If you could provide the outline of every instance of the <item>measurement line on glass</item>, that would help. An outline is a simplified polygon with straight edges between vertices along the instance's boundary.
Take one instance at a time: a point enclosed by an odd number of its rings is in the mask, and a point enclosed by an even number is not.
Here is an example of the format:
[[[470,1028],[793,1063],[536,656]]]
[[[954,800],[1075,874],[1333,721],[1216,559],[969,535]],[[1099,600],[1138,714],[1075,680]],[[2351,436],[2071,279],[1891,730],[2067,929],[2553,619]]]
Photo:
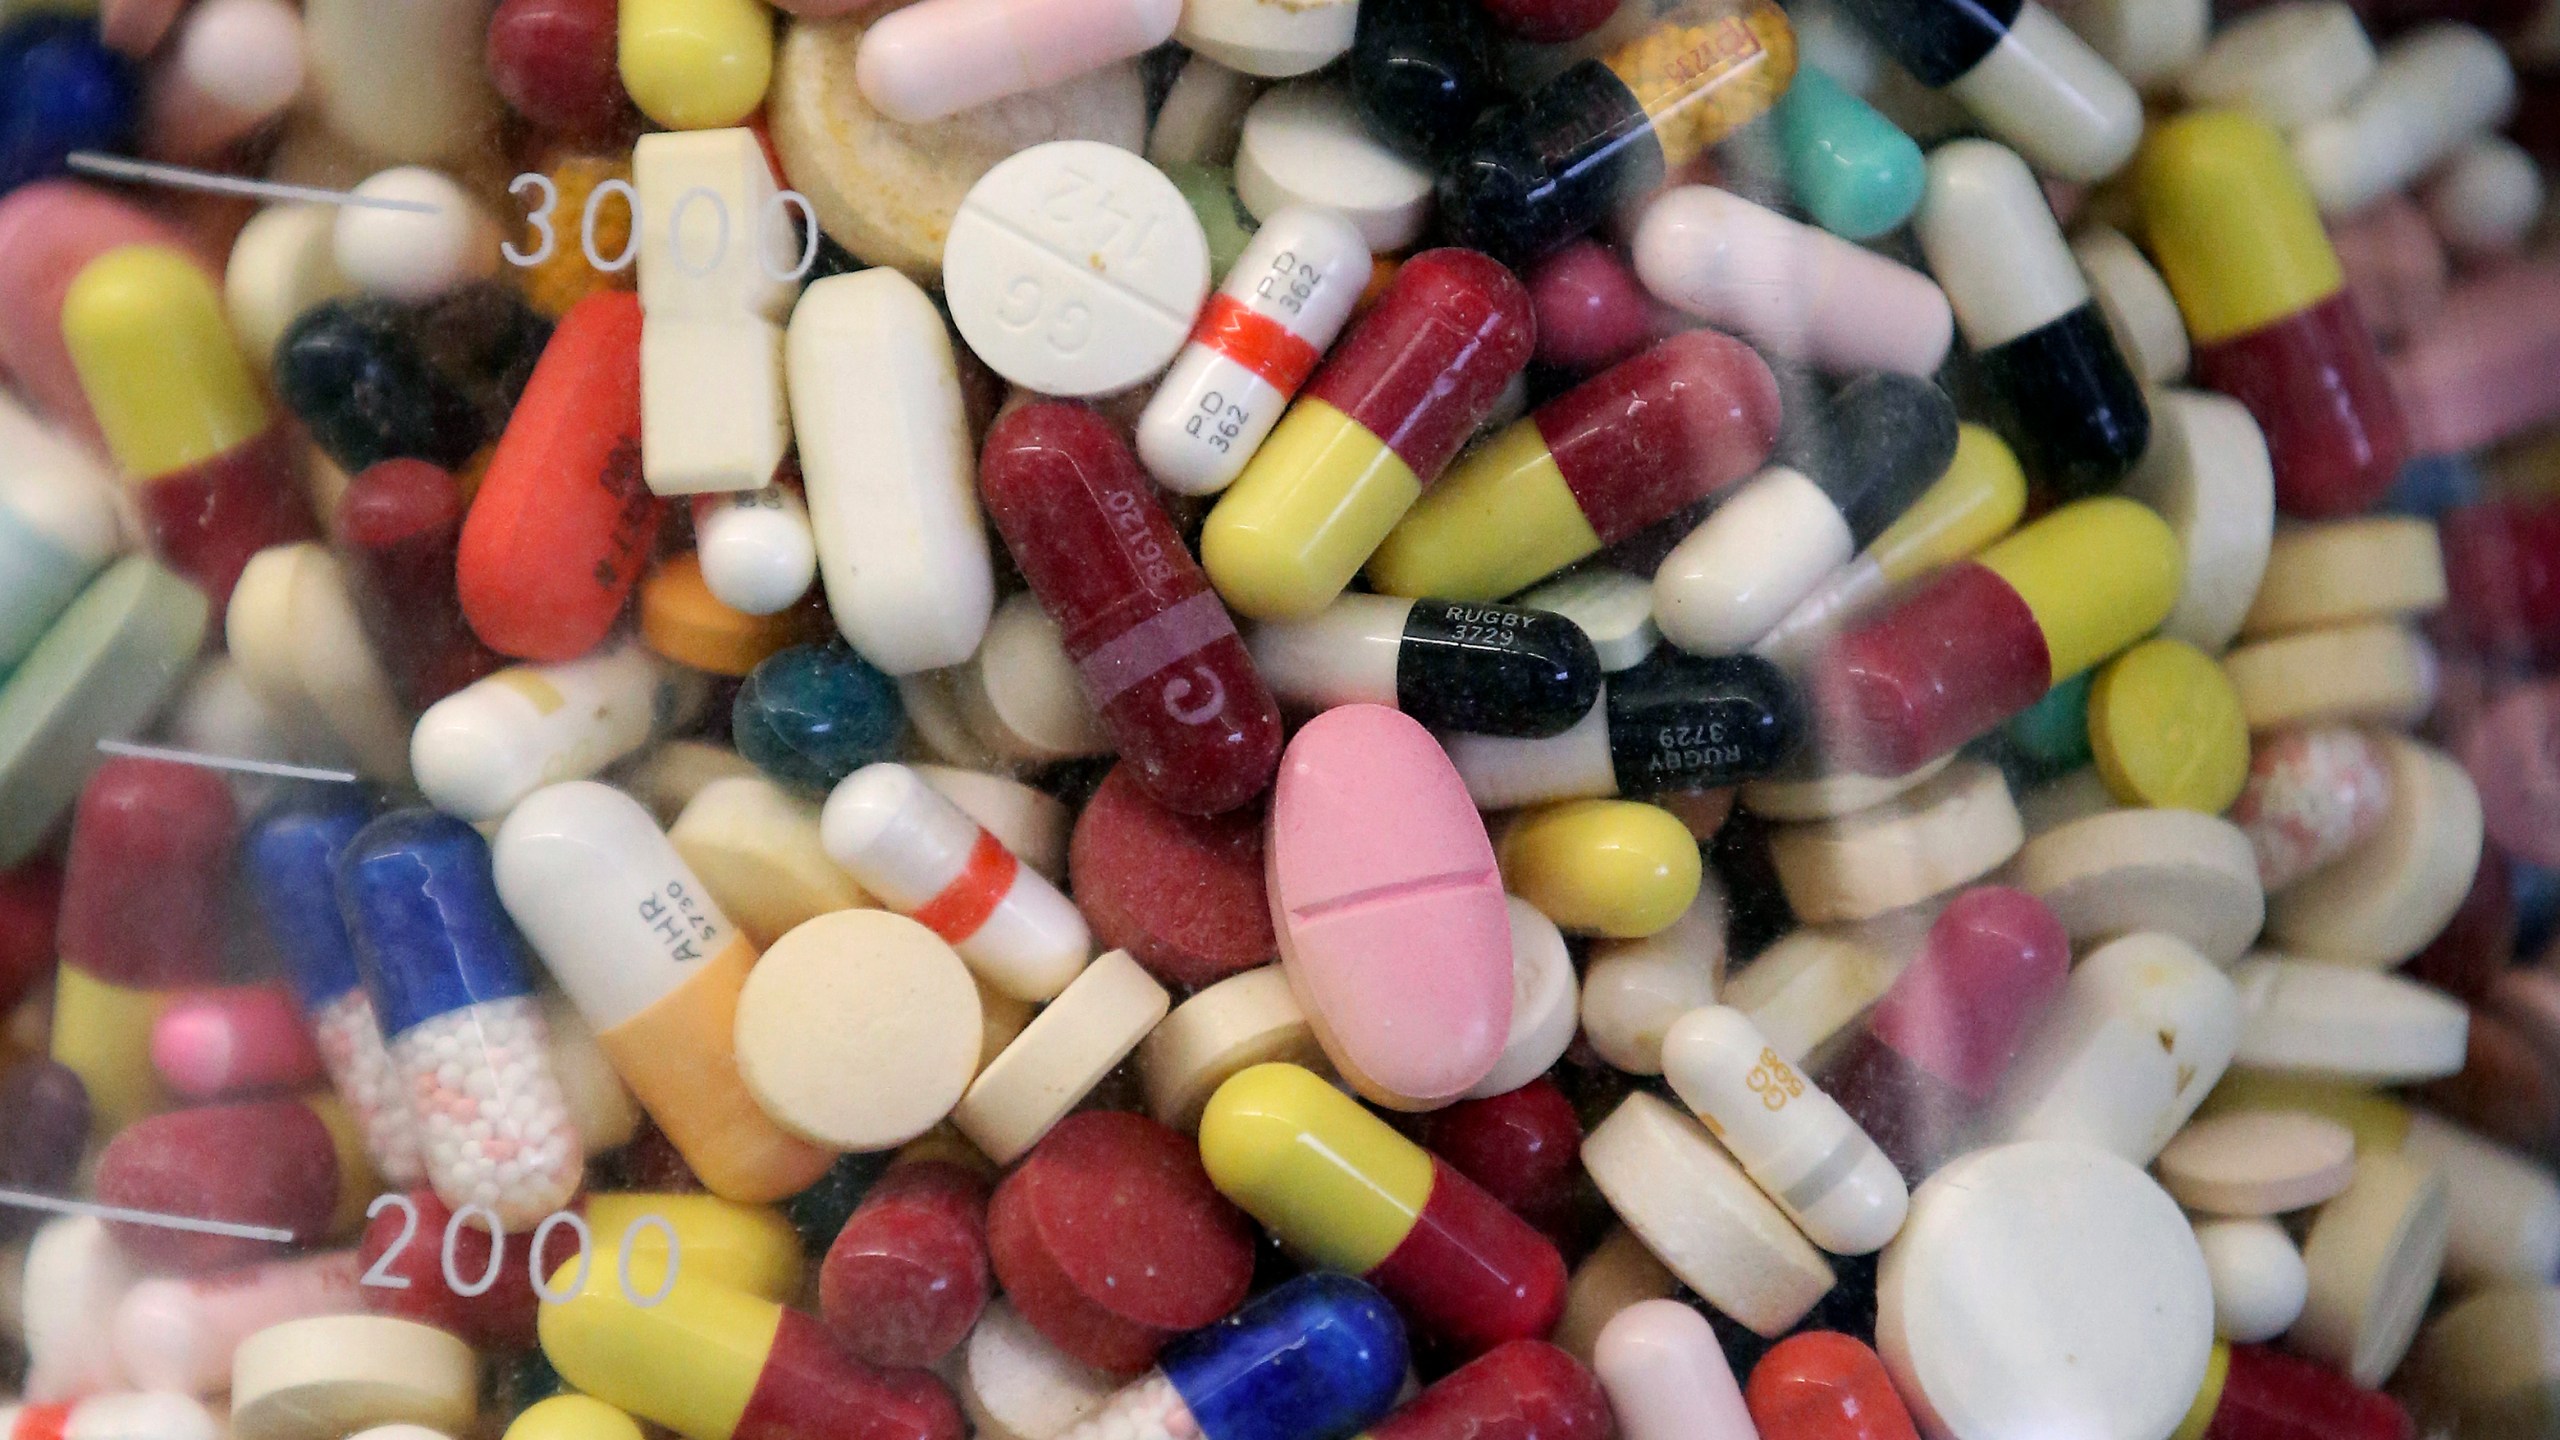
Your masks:
[[[74,171],[99,177],[215,193],[241,195],[277,200],[306,201],[431,215],[441,213],[438,206],[422,201],[362,195],[319,187],[258,180],[179,166],[133,160],[89,151],[73,151],[65,162]]]
[[[156,746],[102,738],[96,748],[103,753],[124,757],[161,760],[207,768],[235,771],[284,778],[355,784],[359,777],[354,771],[304,766],[240,757],[222,756],[176,748]]]
[[[0,1188],[0,1205],[186,1231],[288,1244],[296,1242],[295,1232],[283,1229],[182,1216],[74,1200]]]

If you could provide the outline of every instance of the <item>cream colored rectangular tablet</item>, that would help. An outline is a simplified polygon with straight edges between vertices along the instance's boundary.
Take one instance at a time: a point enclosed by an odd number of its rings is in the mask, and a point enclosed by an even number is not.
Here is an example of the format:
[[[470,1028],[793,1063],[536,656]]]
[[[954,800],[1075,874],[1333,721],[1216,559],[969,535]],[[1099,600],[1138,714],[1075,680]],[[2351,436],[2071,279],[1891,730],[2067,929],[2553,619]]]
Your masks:
[[[1882,997],[1917,950],[1887,950],[1852,928],[1805,928],[1788,935],[1732,975],[1721,988],[1720,1001],[1746,1013],[1790,1064],[1808,1064]]]
[[[2239,696],[2252,733],[2323,723],[2367,723],[2404,728],[2416,724],[2434,704],[2440,673],[2432,647],[2413,628],[2387,621],[2300,632],[2243,645],[2223,657],[2224,668]]]
[[[1009,1165],[1022,1156],[1146,1038],[1170,1009],[1170,995],[1125,951],[1114,950],[1093,961],[1033,1019],[1012,1044],[985,1066],[952,1113],[957,1128],[999,1165]]]
[[[1890,801],[1839,819],[1782,827],[1772,835],[1769,852],[1790,905],[1807,924],[1866,919],[1931,898],[1981,877],[2009,858],[2023,841],[2023,828],[2004,779],[1995,767],[1965,760]]]
[[[874,903],[857,882],[826,855],[820,840],[818,805],[759,776],[718,779],[703,787],[684,808],[667,833],[678,853],[761,952],[799,924],[819,915]]]
[[[2189,811],[2165,809],[2110,810],[2056,827],[2029,840],[1999,878],[2043,900],[2062,923],[2075,946],[2141,931],[2174,935],[2217,964],[2227,965],[2245,951],[2262,926],[2268,905],[2257,875],[2255,855],[2245,834],[2225,820]]]
[[[2275,536],[2261,583],[2243,626],[2243,637],[2255,639],[2287,632],[2422,615],[2443,607],[2447,597],[2447,580],[2435,523],[2421,517],[2375,516],[2290,526]]]
[[[230,1427],[235,1440],[335,1440],[375,1426],[406,1422],[457,1435],[471,1430],[477,1415],[477,1370],[474,1352],[462,1340],[433,1327],[385,1315],[336,1315],[289,1321],[260,1330],[242,1342],[234,1357]]]

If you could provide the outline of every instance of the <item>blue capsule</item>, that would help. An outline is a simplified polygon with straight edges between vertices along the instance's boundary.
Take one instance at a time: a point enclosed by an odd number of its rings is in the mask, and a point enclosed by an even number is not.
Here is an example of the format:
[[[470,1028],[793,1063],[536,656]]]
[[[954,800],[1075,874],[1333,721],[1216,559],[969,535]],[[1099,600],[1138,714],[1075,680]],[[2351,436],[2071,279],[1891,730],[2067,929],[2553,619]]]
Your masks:
[[[1409,1363],[1405,1330],[1393,1307],[1372,1286],[1347,1275],[1320,1271],[1295,1278],[1243,1306],[1231,1315],[1166,1347],[1159,1367],[1186,1404],[1205,1440],[1345,1440],[1389,1412]]]
[[[0,27],[0,195],[37,180],[65,173],[67,155],[78,150],[121,150],[128,147],[138,113],[140,84],[135,65],[100,42],[95,16],[32,13]]]
[[[424,1022],[480,1004],[529,997],[535,991],[517,933],[495,889],[489,844],[469,823],[431,810],[411,809],[389,813],[369,823],[351,839],[337,866],[338,896],[358,961],[385,1033],[395,1038]]]
[[[780,783],[821,795],[862,766],[892,758],[905,724],[896,683],[839,641],[786,648],[761,661],[741,685],[732,707],[732,741],[740,754]]]
[[[270,806],[249,826],[242,848],[249,885],[305,1011],[317,1011],[362,984],[355,952],[337,900],[336,862],[374,813],[355,787],[335,786],[286,793]]]

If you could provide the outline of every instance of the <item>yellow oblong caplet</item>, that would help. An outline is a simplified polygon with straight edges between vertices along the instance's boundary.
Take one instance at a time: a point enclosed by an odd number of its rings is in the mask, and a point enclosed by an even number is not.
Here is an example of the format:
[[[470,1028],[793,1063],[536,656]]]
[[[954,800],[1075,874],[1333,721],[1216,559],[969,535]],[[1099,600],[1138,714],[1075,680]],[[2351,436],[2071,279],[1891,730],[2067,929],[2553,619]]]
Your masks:
[[[2159,626],[2174,606],[2183,577],[2183,552],[2166,521],[2138,502],[2106,495],[2062,506],[1984,551],[1979,561],[2010,584],[2029,607],[2046,641],[2050,660],[2050,683],[2059,684],[2133,644]]]
[[[1639,939],[1667,928],[1686,912],[1702,883],[1703,865],[1697,840],[1677,817],[1657,806],[1630,800],[1574,800],[1524,812],[1509,825],[1496,848],[1506,890],[1524,899],[1566,932]]]
[[[1473,602],[1499,601],[1601,549],[1601,541],[1573,494],[1534,420],[1524,418],[1460,461],[1398,523],[1366,567],[1370,582],[1380,593]]]
[[[1335,599],[1421,494],[1421,483],[1402,458],[1370,430],[1320,398],[1300,397],[1209,514],[1200,537],[1202,565],[1221,596],[1236,611],[1256,619],[1301,619],[1315,614]]]
[[[1363,1275],[1383,1262],[1409,1235],[1432,1190],[1432,1157],[1354,1100],[1302,1066],[1269,1062],[1241,1071],[1217,1088],[1203,1114],[1199,1134],[1203,1163],[1215,1186],[1287,1244],[1321,1267]]]
[[[66,292],[61,314],[63,339],[113,457],[130,480],[148,481],[202,464],[261,434],[269,425],[270,414],[235,340],[213,282],[191,257],[167,245],[135,244],[112,249],[85,265]]]
[[[2198,347],[2228,340],[2300,312],[2339,293],[2344,274],[2314,202],[2282,137],[2262,120],[2238,111],[2194,111],[2153,127],[2133,162],[2133,186],[2146,241]]]
[[[563,1393],[538,1402],[521,1412],[504,1433],[503,1440],[643,1440],[643,1431],[629,1415],[589,1396]]]
[[[806,1261],[797,1233],[777,1210],[696,1193],[608,1192],[589,1194],[584,1211],[599,1257],[618,1258],[627,1235],[635,1258],[665,1255],[668,1231],[646,1221],[663,1220],[676,1238],[679,1274],[688,1281],[698,1280],[782,1302],[799,1294]],[[545,1258],[564,1252],[550,1248]]]
[[[742,124],[763,102],[772,74],[775,50],[772,11],[758,0],[619,0],[616,62],[627,93],[648,119],[675,130],[713,129]]]
[[[1871,542],[1866,553],[1888,581],[1899,584],[1974,555],[2013,528],[2024,513],[2028,489],[2024,471],[2008,445],[1987,427],[1968,421],[1960,426],[1957,448],[1949,467],[1910,507]]]
[[[542,1300],[536,1328],[544,1355],[569,1386],[693,1440],[729,1440],[743,1416],[774,1345],[785,1312],[777,1302],[684,1275],[681,1256],[672,1285],[660,1256],[635,1254],[628,1267],[628,1284],[644,1299],[667,1287],[663,1301],[644,1309],[625,1294],[616,1244],[599,1246],[584,1260],[566,1260],[550,1275],[550,1294],[561,1294],[585,1266],[584,1282],[562,1300]]]

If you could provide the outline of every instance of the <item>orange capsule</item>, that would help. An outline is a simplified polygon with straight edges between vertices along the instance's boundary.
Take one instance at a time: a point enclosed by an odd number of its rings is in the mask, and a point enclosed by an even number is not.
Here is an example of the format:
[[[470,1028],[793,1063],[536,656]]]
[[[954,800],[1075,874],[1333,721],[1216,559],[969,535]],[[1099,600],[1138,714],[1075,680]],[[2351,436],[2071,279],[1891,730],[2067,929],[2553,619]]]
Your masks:
[[[1790,1337],[1767,1351],[1752,1373],[1743,1398],[1762,1440],[1918,1440],[1916,1429],[1877,1352],[1847,1334],[1812,1330]]]
[[[637,295],[611,291],[582,299],[561,319],[496,447],[461,530],[456,583],[465,617],[484,643],[507,657],[540,662],[570,660],[592,650],[612,628],[649,556],[662,505],[642,482],[639,356],[642,315]]]

